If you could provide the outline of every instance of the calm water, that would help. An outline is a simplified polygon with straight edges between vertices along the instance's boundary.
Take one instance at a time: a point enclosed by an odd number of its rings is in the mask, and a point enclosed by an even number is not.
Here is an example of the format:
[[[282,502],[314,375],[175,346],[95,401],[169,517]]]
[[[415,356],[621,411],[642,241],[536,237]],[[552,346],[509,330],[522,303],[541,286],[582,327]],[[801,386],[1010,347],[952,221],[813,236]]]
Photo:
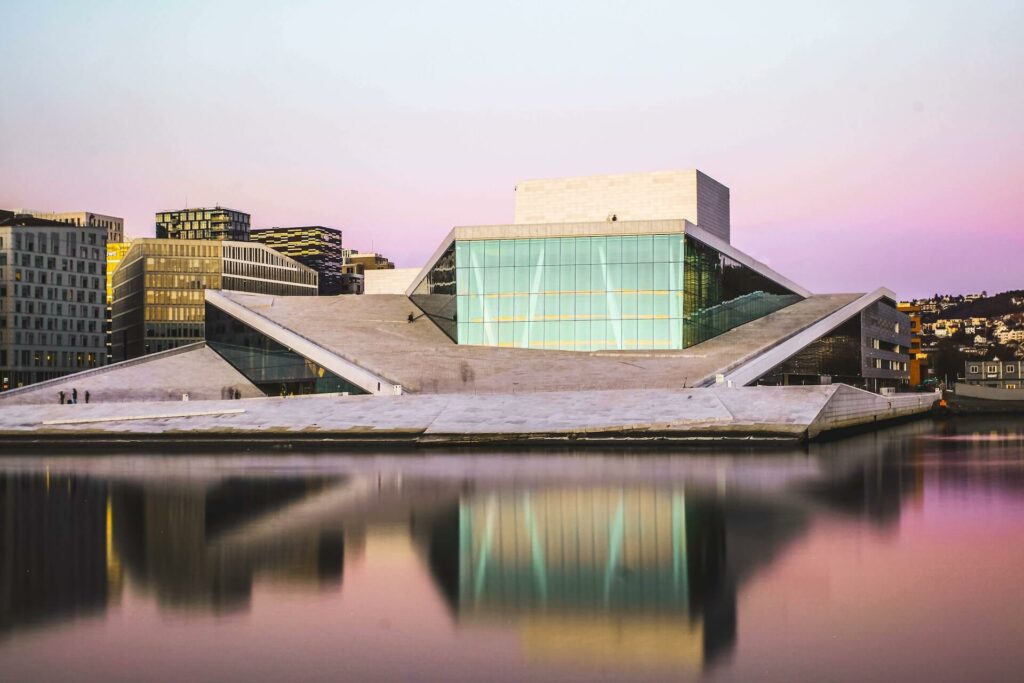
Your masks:
[[[1024,667],[1024,421],[981,418],[942,424],[916,423],[791,453],[682,455],[642,453],[386,456],[0,457],[0,680],[152,681],[163,680],[742,680],[1019,680]]]

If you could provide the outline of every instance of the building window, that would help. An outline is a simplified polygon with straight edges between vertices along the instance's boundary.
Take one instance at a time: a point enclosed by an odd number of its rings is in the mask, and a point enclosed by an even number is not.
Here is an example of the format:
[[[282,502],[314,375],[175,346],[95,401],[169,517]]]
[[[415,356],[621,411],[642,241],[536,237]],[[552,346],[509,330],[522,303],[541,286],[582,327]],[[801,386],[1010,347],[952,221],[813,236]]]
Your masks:
[[[976,365],[970,365],[969,368],[969,372],[972,374],[978,374],[980,371],[980,366]]]

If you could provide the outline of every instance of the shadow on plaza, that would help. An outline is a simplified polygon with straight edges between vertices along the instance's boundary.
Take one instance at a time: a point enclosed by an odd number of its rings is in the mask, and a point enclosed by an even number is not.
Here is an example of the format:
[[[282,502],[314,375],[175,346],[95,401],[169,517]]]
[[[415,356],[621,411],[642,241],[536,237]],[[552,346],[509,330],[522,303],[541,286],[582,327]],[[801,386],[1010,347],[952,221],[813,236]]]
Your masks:
[[[127,582],[166,610],[211,613],[247,610],[257,581],[285,584],[300,590],[336,590],[345,580],[345,569],[378,528],[407,528],[409,543],[459,628],[502,627],[516,630],[526,657],[533,660],[704,668],[728,656],[737,643],[737,591],[806,532],[816,514],[838,514],[883,527],[897,521],[904,498],[921,492],[925,441],[911,432],[879,432],[814,447],[820,475],[772,493],[725,492],[679,480],[530,484],[476,479],[390,479],[364,476],[235,477],[180,481],[95,479],[76,474],[0,474],[0,639],[22,629],[93,615],[120,600]],[[951,467],[948,477],[963,476]]]

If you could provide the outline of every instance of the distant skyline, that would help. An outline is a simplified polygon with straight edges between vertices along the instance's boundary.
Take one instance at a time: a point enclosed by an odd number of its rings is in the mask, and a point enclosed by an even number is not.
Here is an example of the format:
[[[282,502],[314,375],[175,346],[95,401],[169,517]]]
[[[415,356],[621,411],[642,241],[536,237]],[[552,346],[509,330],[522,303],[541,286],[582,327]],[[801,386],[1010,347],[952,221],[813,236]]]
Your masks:
[[[518,2],[514,3],[158,2],[7,0],[0,7],[5,62],[0,71],[0,208],[92,211],[125,217],[128,236],[152,235],[156,211],[218,204],[251,213],[253,227],[320,224],[344,229],[346,246],[382,252],[401,266],[420,266],[452,225],[512,222],[515,182],[538,177],[699,168],[731,188],[733,243],[814,291],[864,291],[887,285],[903,298],[1024,288],[1024,209],[1019,198],[1024,174],[1024,90],[1019,85],[1024,59],[1024,4],[1016,1],[859,3]]]

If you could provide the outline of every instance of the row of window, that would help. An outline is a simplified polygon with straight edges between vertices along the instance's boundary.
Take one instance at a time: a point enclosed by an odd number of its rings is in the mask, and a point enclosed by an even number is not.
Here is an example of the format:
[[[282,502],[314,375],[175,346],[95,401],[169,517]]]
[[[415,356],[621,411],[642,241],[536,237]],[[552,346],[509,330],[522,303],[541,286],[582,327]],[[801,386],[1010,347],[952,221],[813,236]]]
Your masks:
[[[34,317],[25,315],[21,316],[14,315],[12,327],[16,329],[57,330],[58,318],[50,317]],[[77,320],[71,321],[66,318],[60,318],[61,330],[66,331],[74,330],[80,332],[88,331],[93,332],[98,330],[98,324],[96,320]],[[0,321],[0,327],[5,327],[7,320],[5,316]]]
[[[887,360],[876,358],[872,359],[872,367],[876,369],[882,369],[906,372],[908,368],[908,363],[904,361]]]
[[[94,290],[70,289],[64,288],[36,286],[14,284],[13,289],[16,311],[24,299],[44,299],[52,301],[76,301],[80,303],[99,303],[100,293]],[[0,287],[0,307],[3,307],[3,298],[7,295],[6,284]],[[31,306],[32,302],[28,300],[27,305]]]
[[[557,265],[589,265],[593,264],[671,262],[678,263],[683,260],[683,235],[640,235],[636,236],[610,236],[500,240],[461,240],[456,242],[456,261],[459,266],[469,267],[532,266]]]
[[[1000,370],[1000,364],[986,364],[986,374],[997,374]],[[1018,374],[1018,368],[1017,364],[1006,364],[1004,367],[1005,374]],[[971,364],[969,367],[969,373],[974,374],[979,374],[981,371],[981,366],[977,364]]]
[[[25,332],[15,331],[13,335],[13,345],[64,347],[95,348],[103,346],[103,341],[101,337],[93,335],[73,334],[68,334],[66,345],[64,341],[64,335],[59,333],[43,332]]]
[[[520,294],[505,296],[481,296],[473,295],[457,297],[456,320],[462,322],[488,322],[493,321],[621,319],[643,317],[667,318],[680,319],[684,317],[682,293],[661,291],[647,292],[619,292]]]
[[[678,320],[662,319],[611,319],[607,320],[536,320],[482,323],[468,322],[457,322],[459,343],[480,345],[579,351],[620,350],[679,348],[682,343],[682,326]]]
[[[71,318],[100,318],[100,306],[88,306],[84,304],[77,305],[73,303],[66,304],[56,303],[48,305],[44,302],[39,302],[37,306],[34,301],[24,302],[17,299],[14,303],[13,312],[17,314],[23,313],[31,315],[50,316],[49,320],[55,323],[56,319],[61,319],[64,329],[69,329],[65,326],[69,324]],[[0,316],[0,325],[6,324],[6,316]],[[0,301],[0,313],[4,310],[3,301]],[[15,315],[14,319],[16,323],[19,317]]]
[[[147,322],[152,321],[199,322],[203,321],[203,313],[204,309],[203,305],[194,306],[192,305],[154,305],[145,307],[145,319]]]
[[[615,263],[608,264],[479,268],[457,268],[456,279],[456,291],[457,295],[478,294],[543,293],[597,293],[611,291],[681,291],[683,287],[683,266],[678,263]]]
[[[81,234],[83,244],[105,246],[106,242],[105,234],[94,231],[65,230],[63,234],[58,232],[42,232],[34,233],[25,231],[21,228],[12,229],[13,236],[7,246],[13,246],[14,251],[22,251],[57,254],[62,253],[69,256],[74,256],[80,253],[78,246],[78,238]],[[4,249],[4,238],[0,236],[0,250]],[[63,250],[60,249],[63,241]]]
[[[21,349],[22,350],[12,350],[8,356],[7,350],[0,351],[0,366],[7,367],[10,360],[11,366],[31,367],[72,368],[82,369],[93,368],[105,364],[106,354],[47,350],[46,351]]]

